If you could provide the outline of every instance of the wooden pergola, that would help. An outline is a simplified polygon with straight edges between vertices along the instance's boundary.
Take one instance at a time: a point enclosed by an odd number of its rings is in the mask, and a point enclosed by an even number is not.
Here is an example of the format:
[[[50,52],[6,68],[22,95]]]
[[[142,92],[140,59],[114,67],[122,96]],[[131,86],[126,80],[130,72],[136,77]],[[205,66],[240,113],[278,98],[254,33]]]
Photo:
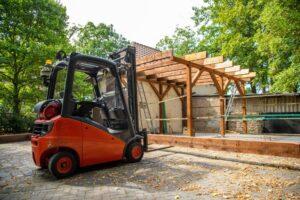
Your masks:
[[[192,103],[192,88],[196,85],[202,85],[213,84],[216,88],[220,98],[220,132],[224,137],[226,128],[225,120],[224,116],[225,112],[225,100],[224,96],[230,83],[234,83],[241,96],[245,96],[245,83],[255,76],[255,72],[249,72],[249,69],[242,69],[239,65],[235,66],[231,60],[224,61],[223,56],[207,58],[207,52],[202,52],[186,55],[182,57],[177,57],[173,55],[172,51],[165,51],[138,58],[136,62],[137,66],[137,79],[140,81],[148,82],[160,101],[162,101],[170,89],[173,88],[178,96],[186,95],[186,110],[187,132],[190,136],[194,136],[193,126]],[[246,114],[246,99],[243,97],[242,111],[244,116]],[[247,133],[247,121],[243,120],[243,129],[244,133]],[[162,106],[160,103],[159,110],[160,108],[159,117],[161,120],[162,116]],[[160,121],[160,130],[162,133],[162,121]],[[184,102],[182,98],[180,98],[183,106]],[[154,84],[158,84],[158,89],[156,88]],[[163,90],[163,85],[166,85],[165,90]]]

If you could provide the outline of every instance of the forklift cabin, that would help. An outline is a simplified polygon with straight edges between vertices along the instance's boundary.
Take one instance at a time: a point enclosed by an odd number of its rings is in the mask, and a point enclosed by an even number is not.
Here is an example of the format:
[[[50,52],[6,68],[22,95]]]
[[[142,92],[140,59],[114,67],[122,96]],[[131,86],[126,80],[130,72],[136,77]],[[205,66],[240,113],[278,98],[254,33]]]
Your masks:
[[[35,120],[33,134],[31,138],[33,159],[36,165],[43,168],[48,168],[52,175],[58,178],[61,178],[72,175],[78,167],[83,167],[97,164],[125,159],[130,162],[137,162],[142,159],[144,150],[147,148],[147,136],[145,130],[139,131],[138,123],[137,102],[135,58],[135,48],[130,46],[110,55],[111,60],[76,53],[72,53],[68,58],[64,52],[60,52],[56,55],[58,60],[54,66],[43,71],[42,75],[44,82],[48,87],[47,100],[38,103],[35,108],[39,118]],[[74,97],[73,92],[77,89],[73,87],[76,80],[75,72],[80,72],[88,76],[86,81],[90,83],[95,97],[91,100],[79,100]],[[66,71],[64,91],[60,93],[60,99],[54,95],[60,91],[56,91],[57,77],[64,70]],[[112,81],[110,95],[100,90],[99,82],[108,83],[107,77]],[[127,87],[123,87],[121,81],[121,76],[127,77]],[[48,70],[50,72],[49,76],[44,72]],[[98,116],[96,120],[93,116]]]

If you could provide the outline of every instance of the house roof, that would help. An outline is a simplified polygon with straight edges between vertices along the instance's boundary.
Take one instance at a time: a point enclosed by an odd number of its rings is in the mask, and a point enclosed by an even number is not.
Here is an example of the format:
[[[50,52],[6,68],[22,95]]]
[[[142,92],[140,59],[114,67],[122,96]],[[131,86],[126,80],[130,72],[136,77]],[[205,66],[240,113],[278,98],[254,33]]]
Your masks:
[[[145,56],[160,52],[160,50],[144,45],[136,42],[133,42],[130,44],[136,48],[136,58],[144,57]]]

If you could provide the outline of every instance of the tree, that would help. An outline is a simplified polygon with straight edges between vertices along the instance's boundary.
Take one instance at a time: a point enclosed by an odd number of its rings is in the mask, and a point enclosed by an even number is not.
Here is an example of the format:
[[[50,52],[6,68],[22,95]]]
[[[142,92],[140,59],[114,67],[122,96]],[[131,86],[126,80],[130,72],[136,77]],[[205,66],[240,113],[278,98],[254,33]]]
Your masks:
[[[197,51],[199,48],[198,44],[199,40],[196,35],[195,31],[194,31],[189,27],[182,27],[184,28],[177,27],[174,34],[170,37],[166,36],[157,43],[156,48],[157,48],[161,50],[167,50],[172,49],[174,50],[174,54],[180,56]]]
[[[67,30],[67,20],[66,9],[59,3],[53,0],[2,0],[0,6],[0,77],[1,81],[0,85],[1,97],[0,103],[6,106],[7,109],[11,109],[13,114],[19,116],[21,111],[21,105],[25,108],[28,103],[37,102],[33,100],[40,98],[42,91],[40,86],[41,82],[39,78],[39,66],[44,64],[46,59],[53,58],[57,50],[64,48],[68,45]]]
[[[257,45],[254,38],[257,28],[256,20],[259,18],[260,8],[256,0],[247,0],[244,1],[240,0],[232,0],[228,1],[224,0],[207,0],[204,2],[208,5],[200,8],[194,8],[194,14],[193,18],[200,34],[201,34],[205,37],[201,42],[206,44],[213,53],[219,52],[221,54],[229,58],[243,67],[251,70],[257,72],[257,77],[254,82],[257,83],[265,90],[268,83],[267,80],[267,72],[268,72],[265,58],[261,57],[257,50]],[[254,93],[255,91],[255,83],[251,86]]]
[[[212,55],[222,54],[242,66],[256,72],[256,77],[252,82],[252,91],[256,93],[256,88],[260,89],[264,92],[292,92],[299,91],[300,83],[299,76],[300,66],[299,49],[300,15],[299,10],[300,4],[295,0],[280,1],[278,0],[204,0],[205,5],[198,8],[193,8],[194,12],[193,20],[197,30],[197,34],[193,34],[186,38],[188,42],[183,43],[178,40],[179,33],[176,30],[174,36],[170,37],[167,36],[157,44],[159,48],[164,47],[175,48],[175,52],[180,51],[187,48],[186,43],[196,42],[196,45],[190,45],[192,50],[205,50]],[[180,32],[190,31],[188,27]],[[183,52],[188,54],[188,49]]]
[[[258,51],[262,57],[266,57],[269,68],[269,80],[272,85],[271,90],[273,92],[295,92],[300,91],[300,34],[300,5],[298,1],[294,0],[288,0],[284,1],[274,0],[270,1],[262,0],[259,5],[264,7],[256,23],[261,25],[260,26],[255,35],[255,39],[258,45]]]
[[[77,50],[82,53],[92,55],[103,57],[107,57],[109,53],[113,52],[126,46],[129,44],[128,40],[114,30],[113,25],[107,25],[103,23],[96,25],[91,22],[89,22],[84,26],[73,27],[72,29],[75,33],[74,32],[75,38],[74,43]]]

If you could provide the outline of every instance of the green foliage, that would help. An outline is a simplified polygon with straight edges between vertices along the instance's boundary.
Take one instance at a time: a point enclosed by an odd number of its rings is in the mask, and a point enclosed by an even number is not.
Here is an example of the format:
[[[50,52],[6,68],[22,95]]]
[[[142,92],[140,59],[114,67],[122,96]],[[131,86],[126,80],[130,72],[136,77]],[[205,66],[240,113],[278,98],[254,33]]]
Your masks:
[[[107,25],[103,23],[96,25],[92,22],[88,22],[85,26],[73,27],[72,26],[72,30],[76,36],[75,41],[76,50],[80,52],[85,54],[94,55],[102,57],[107,57],[108,54],[124,47],[129,44],[128,40],[114,30],[113,25]]]
[[[14,116],[19,117],[21,112],[27,112],[26,108],[32,108],[32,105],[39,101],[44,93],[41,86],[41,81],[39,77],[40,70],[39,66],[44,64],[46,59],[53,58],[57,50],[68,46],[67,29],[67,20],[66,9],[59,3],[53,0],[2,0],[0,6],[0,76],[1,80],[0,87],[1,94],[0,99],[0,103],[6,107],[6,110]]]
[[[173,36],[169,37],[170,36],[166,36],[157,43],[156,47],[162,50],[166,50],[173,49],[175,55],[181,56],[185,54],[190,53],[197,51],[198,45],[197,46],[198,40],[196,34],[190,27],[186,27],[182,28],[177,27]]]
[[[30,114],[19,116],[21,115],[16,115],[11,113],[3,107],[0,107],[0,133],[11,133],[30,132],[32,129],[33,122],[34,118],[34,115]]]
[[[175,32],[173,36],[164,38],[158,43],[157,47],[161,49],[168,49],[172,48],[179,55],[190,53],[187,47],[191,46],[191,52],[201,51],[205,50],[212,55],[224,55],[243,67],[256,72],[256,77],[252,83],[252,91],[255,91],[255,86],[257,86],[265,92],[271,88],[271,92],[292,92],[299,91],[299,76],[298,74],[300,66],[299,51],[300,39],[299,35],[300,27],[300,4],[295,0],[280,1],[275,0],[204,0],[205,6],[198,8],[193,8],[194,12],[193,20],[198,34],[193,33],[190,28],[178,28]],[[191,33],[190,35],[182,34],[186,32]],[[181,38],[185,38],[183,43]]]
[[[67,20],[66,9],[60,4],[53,0],[29,0],[25,1],[19,0],[3,0],[0,4],[0,99],[1,112],[0,121],[1,131],[10,132],[17,132],[28,131],[31,127],[33,121],[32,112],[33,105],[44,97],[46,89],[41,86],[41,81],[39,77],[40,70],[40,66],[44,64],[46,59],[53,58],[57,50],[68,47],[67,28]]]

